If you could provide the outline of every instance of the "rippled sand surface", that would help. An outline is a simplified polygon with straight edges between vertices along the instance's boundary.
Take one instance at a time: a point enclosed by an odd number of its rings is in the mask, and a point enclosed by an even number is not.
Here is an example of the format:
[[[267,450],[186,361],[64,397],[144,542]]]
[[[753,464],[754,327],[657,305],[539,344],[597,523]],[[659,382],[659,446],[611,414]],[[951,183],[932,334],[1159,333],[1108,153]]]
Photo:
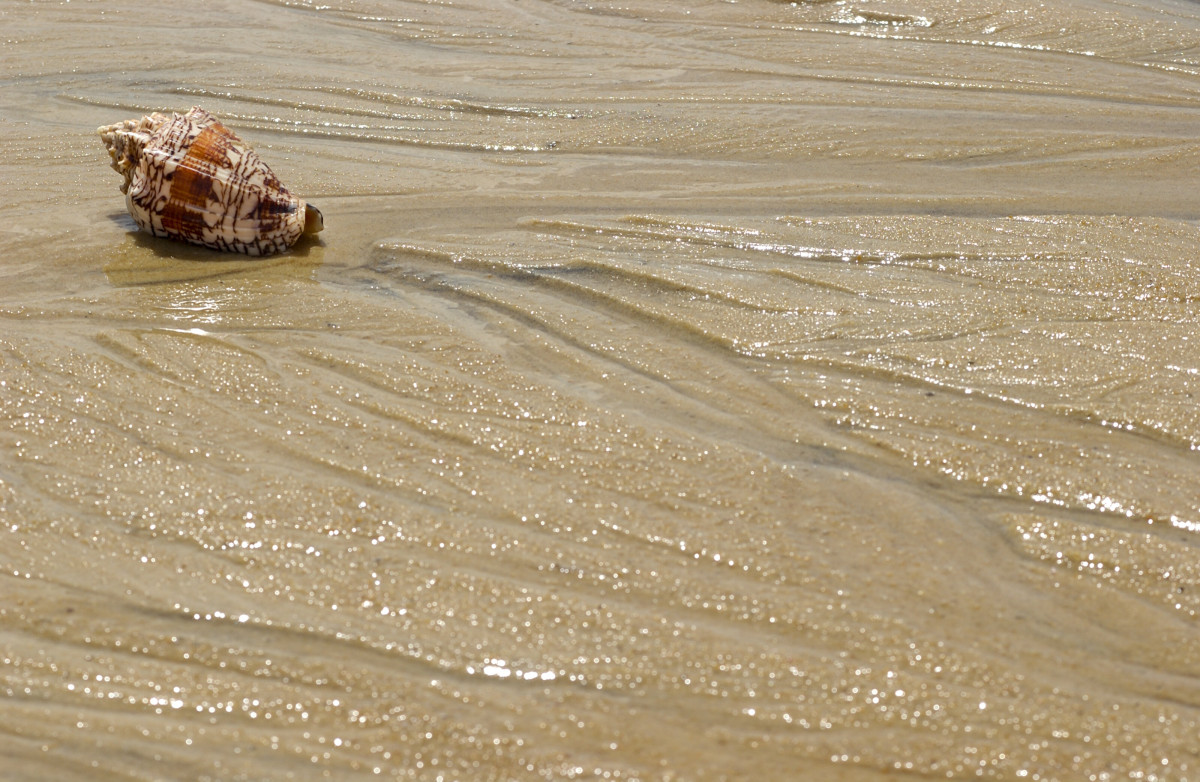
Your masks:
[[[0,779],[824,779],[1200,780],[1200,228],[1200,6],[1180,0],[721,2],[416,1],[0,3],[0,712]],[[253,144],[285,183],[325,211],[322,239],[265,262],[221,257],[137,234],[94,128],[123,118],[202,104]]]

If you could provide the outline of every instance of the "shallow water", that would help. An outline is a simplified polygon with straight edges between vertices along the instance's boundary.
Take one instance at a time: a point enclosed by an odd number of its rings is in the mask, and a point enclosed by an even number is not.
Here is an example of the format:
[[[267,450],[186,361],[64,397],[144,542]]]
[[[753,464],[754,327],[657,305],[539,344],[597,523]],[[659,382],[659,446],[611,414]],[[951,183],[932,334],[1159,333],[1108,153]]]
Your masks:
[[[959,778],[1200,779],[1199,359],[1196,161],[1200,135],[1200,6],[1187,2],[736,2],[380,2],[0,3],[0,588],[0,778],[107,779],[840,779]],[[327,218],[320,241],[267,261],[222,258],[136,233],[94,127],[196,103],[216,113]]]

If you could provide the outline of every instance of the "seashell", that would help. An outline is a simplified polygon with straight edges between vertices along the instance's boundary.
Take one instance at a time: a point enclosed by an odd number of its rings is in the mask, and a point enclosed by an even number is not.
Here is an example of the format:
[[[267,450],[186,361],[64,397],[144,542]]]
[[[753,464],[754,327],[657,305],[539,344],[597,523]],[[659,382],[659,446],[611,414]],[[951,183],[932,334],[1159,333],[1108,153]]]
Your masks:
[[[168,116],[158,113],[97,128],[112,158],[112,167],[125,178],[120,190],[126,194],[127,209],[139,227],[151,234],[221,250],[256,256],[286,251],[304,234],[315,234],[324,228],[321,212],[290,193],[253,150],[205,110],[194,106],[188,113]]]

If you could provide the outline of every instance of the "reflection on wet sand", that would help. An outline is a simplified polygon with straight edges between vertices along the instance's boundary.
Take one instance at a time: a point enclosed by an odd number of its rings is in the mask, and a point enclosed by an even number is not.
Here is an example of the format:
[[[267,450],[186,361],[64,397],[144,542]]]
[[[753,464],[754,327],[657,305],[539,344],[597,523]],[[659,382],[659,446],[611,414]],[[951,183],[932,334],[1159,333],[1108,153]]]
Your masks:
[[[1200,18],[1187,3],[771,2],[652,4],[352,2],[211,4],[204,11],[129,2],[3,9],[1,177],[17,184],[0,235],[0,753],[11,778],[879,779],[899,776],[1182,780],[1196,776],[1200,722],[1197,535],[1197,233],[1192,169]],[[249,262],[135,233],[92,129],[121,117],[199,103],[249,138],[283,179],[321,203],[328,230],[286,256]],[[116,28],[156,41],[135,62],[104,57]]]

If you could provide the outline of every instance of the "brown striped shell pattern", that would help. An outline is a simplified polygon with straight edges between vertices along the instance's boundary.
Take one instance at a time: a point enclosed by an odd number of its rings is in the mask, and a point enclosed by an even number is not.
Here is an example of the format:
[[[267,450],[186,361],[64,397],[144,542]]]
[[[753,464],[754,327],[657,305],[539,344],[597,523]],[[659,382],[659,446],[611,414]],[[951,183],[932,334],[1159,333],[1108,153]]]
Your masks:
[[[324,229],[321,212],[290,193],[253,150],[205,110],[194,106],[188,113],[168,116],[158,113],[97,128],[112,158],[112,167],[126,179],[121,186],[129,213],[140,228],[152,234],[211,248],[257,256],[283,252],[305,234],[314,234]]]

